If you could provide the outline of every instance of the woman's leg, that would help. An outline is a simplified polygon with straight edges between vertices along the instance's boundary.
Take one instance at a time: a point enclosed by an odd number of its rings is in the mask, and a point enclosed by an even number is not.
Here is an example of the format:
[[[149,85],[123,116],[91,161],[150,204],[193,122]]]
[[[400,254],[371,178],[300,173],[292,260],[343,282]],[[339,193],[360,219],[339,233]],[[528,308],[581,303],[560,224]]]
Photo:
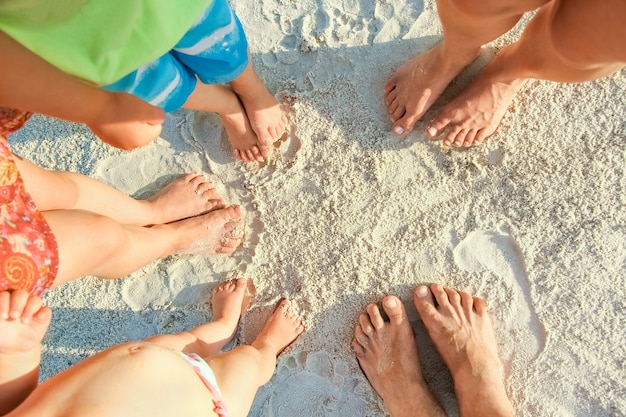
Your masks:
[[[46,170],[15,155],[15,161],[26,188],[40,211],[67,209],[83,210],[109,217],[121,224],[143,225],[162,224],[207,212],[225,206],[224,202],[218,198],[214,185],[202,175],[189,174],[175,180],[147,200],[136,200],[101,182],[81,174],[71,172]]]
[[[131,225],[123,225],[108,217],[81,210],[56,210],[43,213],[57,241],[59,256],[59,269],[53,286],[58,286],[72,279],[87,275],[93,275],[105,278],[120,278],[157,259],[176,253],[231,253],[240,245],[243,234],[243,223],[239,221],[243,214],[240,206],[234,205],[194,217],[167,224],[161,224],[150,227]]]
[[[241,346],[209,360],[208,363],[214,372],[224,400],[228,407],[231,417],[245,417],[249,411],[258,388],[269,381],[274,372],[277,355],[297,338],[304,330],[301,319],[290,311],[289,301],[283,299],[261,332],[250,346]]]
[[[489,0],[485,1],[471,0],[437,0],[438,12],[442,23],[444,35],[443,41],[432,49],[413,58],[398,69],[385,86],[385,100],[392,124],[392,132],[399,136],[407,135],[417,122],[431,106],[451,81],[469,64],[478,57],[482,46],[510,30],[518,21],[525,12],[536,9],[550,0]]]
[[[555,0],[540,9],[528,25],[519,41],[504,48],[463,93],[444,107],[440,113],[426,128],[430,138],[435,138],[446,132],[443,141],[446,146],[469,146],[480,143],[496,130],[516,92],[526,79],[532,78],[562,82],[577,82],[594,80],[622,69],[626,63],[626,49],[623,44],[626,34],[623,18],[626,14],[626,3],[622,0],[610,0],[599,2],[592,2],[588,0]]]

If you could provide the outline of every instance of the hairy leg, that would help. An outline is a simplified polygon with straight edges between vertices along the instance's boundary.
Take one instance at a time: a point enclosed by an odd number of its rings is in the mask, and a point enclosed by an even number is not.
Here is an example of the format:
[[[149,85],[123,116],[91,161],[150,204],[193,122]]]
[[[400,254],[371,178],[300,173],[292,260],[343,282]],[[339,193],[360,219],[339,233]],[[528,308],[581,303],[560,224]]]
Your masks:
[[[41,353],[40,344],[50,323],[51,317],[51,310],[43,305],[40,297],[31,295],[22,289],[12,292],[0,291],[0,415],[5,415],[24,401],[37,386]]]
[[[626,36],[626,29],[621,18],[626,14],[626,3],[620,0],[611,0],[595,3],[584,0],[563,1],[555,0],[540,8],[528,25],[519,41],[504,48],[461,95],[446,105],[435,119],[428,124],[427,133],[433,139],[444,134],[443,143],[447,146],[470,146],[481,143],[489,136],[495,132],[515,94],[526,79],[532,78],[562,82],[578,82],[594,80],[622,69],[626,64],[626,50],[621,43]]]
[[[111,218],[80,210],[61,210],[45,212],[44,216],[52,229],[58,244],[60,265],[54,285],[55,287],[72,279],[87,275],[93,275],[105,278],[120,278],[157,259],[176,253],[203,253],[212,254],[233,252],[241,242],[243,236],[242,209],[235,205],[197,216],[171,223],[146,227],[119,224]]]
[[[467,293],[446,288],[434,283],[430,288],[423,286],[417,287],[414,292],[414,303],[432,340],[450,371],[453,378],[461,416],[514,416],[514,411],[505,391],[502,365],[499,359],[493,326],[484,301]]]
[[[119,223],[124,224],[144,226],[171,222],[225,207],[224,202],[217,197],[215,186],[202,175],[190,174],[177,178],[153,196],[146,200],[136,200],[101,182],[84,175],[71,172],[46,170],[16,155],[15,161],[27,189],[40,211],[71,209],[83,210],[109,217]]]
[[[247,308],[254,291],[254,287],[251,280],[249,281],[243,278],[239,278],[218,284],[213,290],[212,304],[213,320],[194,328],[189,331],[171,335],[159,335],[145,340],[170,349],[189,353],[195,353],[204,358],[216,356],[219,352],[234,336],[240,317]]]
[[[388,323],[384,321],[377,305],[369,304],[366,308],[366,313],[361,314],[355,332],[352,346],[362,370],[378,394],[383,399],[385,406],[392,417],[446,416],[444,412],[427,386],[423,378],[414,335],[403,305],[397,297],[387,296],[382,300],[382,305],[390,320]]]
[[[451,81],[469,64],[478,57],[482,46],[511,29],[517,22],[524,12],[534,9],[549,0],[507,0],[503,1],[491,0],[482,2],[473,0],[437,0],[438,12],[442,23],[444,35],[443,41],[431,50],[416,56],[400,67],[384,86],[385,100],[392,124],[392,132],[398,136],[403,136],[411,132],[417,122],[431,106]]]
[[[275,369],[277,355],[296,339],[304,330],[301,319],[290,310],[290,304],[288,300],[282,300],[261,332],[253,342],[251,346],[240,346],[230,351],[213,358],[208,361],[215,374],[225,402],[229,408],[231,417],[245,417],[248,413],[258,388],[269,381]]]

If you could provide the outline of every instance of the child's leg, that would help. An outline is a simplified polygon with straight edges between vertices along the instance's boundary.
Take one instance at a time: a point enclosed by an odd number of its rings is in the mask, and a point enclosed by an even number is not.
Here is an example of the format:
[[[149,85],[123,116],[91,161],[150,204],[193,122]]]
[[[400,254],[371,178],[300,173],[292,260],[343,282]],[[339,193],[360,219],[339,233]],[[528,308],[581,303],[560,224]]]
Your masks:
[[[229,88],[223,85],[215,84],[206,84],[198,82],[183,107],[187,109],[216,113],[222,122],[233,150],[234,158],[248,162],[262,160],[263,153],[268,154],[268,150],[261,146],[241,102],[235,93]]]
[[[215,374],[224,401],[233,417],[245,417],[249,411],[255,395],[259,387],[269,381],[274,372],[277,355],[297,338],[304,330],[301,319],[288,309],[290,305],[288,300],[283,299],[261,332],[250,346],[241,346],[207,361]]]
[[[252,282],[242,278],[224,282],[216,286],[213,290],[212,304],[213,320],[209,322],[196,327],[189,331],[170,335],[158,335],[145,340],[170,349],[190,353],[195,353],[204,358],[216,356],[226,343],[230,341],[234,335],[241,315],[247,307],[254,290]]]
[[[29,295],[25,290],[19,290],[12,292],[0,291],[0,415],[5,415],[19,405],[34,390],[38,383],[40,356],[40,344],[51,320],[51,312],[49,308],[43,306],[41,297]]]
[[[101,182],[81,174],[71,172],[46,170],[15,155],[15,162],[24,181],[26,188],[40,211],[67,209],[85,210],[108,217],[122,224],[144,225],[161,224],[189,217],[224,207],[224,202],[218,198],[213,184],[201,175],[189,174],[175,180],[148,200],[136,200]]]
[[[111,218],[80,210],[57,210],[43,213],[57,240],[59,257],[59,268],[54,286],[85,275],[93,275],[105,278],[117,278],[122,277],[155,260],[176,253],[232,253],[241,242],[243,231],[243,224],[239,221],[243,214],[240,206],[234,205],[223,209],[215,210],[203,215],[171,223],[146,227],[119,224]]]

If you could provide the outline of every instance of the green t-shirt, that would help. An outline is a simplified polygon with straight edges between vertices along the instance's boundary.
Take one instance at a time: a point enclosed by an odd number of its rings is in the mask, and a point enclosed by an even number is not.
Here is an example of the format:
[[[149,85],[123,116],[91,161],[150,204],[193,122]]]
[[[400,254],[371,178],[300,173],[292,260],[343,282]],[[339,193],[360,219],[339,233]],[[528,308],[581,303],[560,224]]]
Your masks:
[[[0,0],[0,29],[33,52],[65,72],[100,85],[105,85],[116,81],[138,68],[156,59],[168,51],[176,44],[210,4],[212,0]]]

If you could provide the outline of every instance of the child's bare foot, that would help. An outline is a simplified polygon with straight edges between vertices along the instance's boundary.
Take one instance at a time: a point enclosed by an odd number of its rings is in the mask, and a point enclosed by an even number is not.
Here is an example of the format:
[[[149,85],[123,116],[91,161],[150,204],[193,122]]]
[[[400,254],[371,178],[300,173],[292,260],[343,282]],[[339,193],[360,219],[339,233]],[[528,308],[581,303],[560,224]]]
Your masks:
[[[503,70],[502,59],[506,52],[506,48],[485,68],[466,90],[445,106],[436,117],[428,125],[426,130],[429,137],[434,139],[446,132],[443,141],[444,146],[465,147],[480,144],[489,136],[495,132],[501,121],[515,94],[524,81],[523,79],[503,79],[501,68]]]
[[[4,291],[0,293],[0,355],[5,355],[16,354],[30,351],[38,347],[43,338],[51,320],[51,310],[43,305],[41,297],[30,295],[26,290],[17,290],[12,292]]]
[[[162,224],[194,216],[225,207],[225,202],[217,197],[217,192],[213,183],[205,178],[204,175],[192,174],[188,174],[174,180],[150,198],[144,201],[150,205],[150,211],[154,214],[149,218],[156,220],[149,224]]]
[[[446,416],[428,388],[422,376],[414,335],[402,304],[395,296],[387,296],[382,301],[383,307],[389,318],[389,322],[384,321],[377,305],[369,304],[366,308],[366,313],[360,314],[352,345],[361,368],[374,389],[383,400],[392,417],[413,416]]]
[[[282,299],[270,318],[260,333],[251,345],[259,350],[267,350],[276,356],[294,341],[305,330],[301,319],[290,310],[290,302],[286,299]]]
[[[252,280],[247,280],[242,278],[232,280],[220,283],[213,290],[212,303],[213,321],[214,325],[211,330],[219,340],[223,341],[223,343],[214,345],[220,351],[226,343],[231,340],[235,333],[240,317],[247,309],[252,298],[255,294],[255,289]]]
[[[245,110],[237,96],[232,92],[234,100],[230,105],[230,110],[223,111],[218,114],[224,126],[232,148],[234,157],[238,160],[249,162],[263,160],[263,156],[259,146],[258,139],[251,125]]]
[[[272,144],[281,138],[289,120],[274,97],[267,89],[264,83],[258,78],[250,63],[242,74],[230,83],[231,86],[241,101],[245,109],[250,124],[256,135],[258,141],[257,145],[261,153],[262,157],[269,157],[273,149]]]
[[[244,235],[244,224],[240,221],[243,215],[243,211],[239,205],[232,205],[225,208],[212,211],[202,215],[186,219],[165,225],[159,225],[154,227],[171,227],[176,228],[176,233],[178,240],[175,244],[176,249],[174,253],[206,253],[210,254],[231,253],[240,245]]]
[[[443,42],[428,51],[414,57],[399,68],[387,82],[384,89],[385,101],[392,124],[392,132],[398,136],[404,136],[411,132],[417,122],[432,105],[452,80],[469,64],[478,57],[480,50],[458,53],[445,53]]]
[[[503,380],[503,370],[498,354],[493,326],[484,301],[467,293],[446,288],[434,283],[430,288],[423,286],[417,287],[414,292],[414,303],[430,336],[452,375],[460,408],[460,414],[464,416],[514,416],[514,411],[505,391]]]

